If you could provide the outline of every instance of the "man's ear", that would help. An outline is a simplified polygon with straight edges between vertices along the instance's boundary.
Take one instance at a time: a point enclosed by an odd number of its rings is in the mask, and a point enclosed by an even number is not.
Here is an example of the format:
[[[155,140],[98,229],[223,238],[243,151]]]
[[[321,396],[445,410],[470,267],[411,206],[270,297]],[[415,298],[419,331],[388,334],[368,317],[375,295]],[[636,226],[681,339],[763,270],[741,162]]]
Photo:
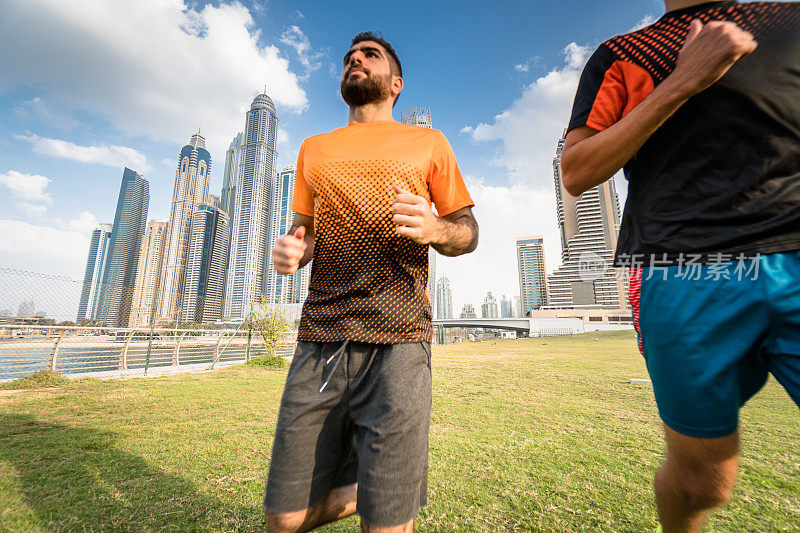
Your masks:
[[[392,91],[392,95],[395,99],[401,93],[403,86],[403,80],[401,77],[392,75],[392,85],[391,89]]]

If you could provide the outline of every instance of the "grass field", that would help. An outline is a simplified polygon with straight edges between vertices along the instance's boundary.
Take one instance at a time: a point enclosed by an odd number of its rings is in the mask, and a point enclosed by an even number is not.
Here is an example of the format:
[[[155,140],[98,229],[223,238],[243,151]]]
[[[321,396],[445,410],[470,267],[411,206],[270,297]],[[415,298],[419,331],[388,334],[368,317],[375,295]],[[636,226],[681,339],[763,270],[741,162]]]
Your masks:
[[[657,523],[650,478],[665,452],[651,387],[628,384],[628,378],[646,378],[645,368],[630,331],[556,338],[495,341],[433,348],[434,396],[430,449],[429,505],[418,516],[419,531],[654,531]],[[261,501],[285,370],[241,366],[209,373],[122,381],[84,381],[41,390],[0,392],[0,531],[72,530],[89,531],[120,530],[254,530],[263,528]],[[800,523],[800,412],[773,380],[742,411],[743,463],[733,501],[709,522],[709,531],[798,531]],[[352,518],[326,531],[352,531],[358,522]]]

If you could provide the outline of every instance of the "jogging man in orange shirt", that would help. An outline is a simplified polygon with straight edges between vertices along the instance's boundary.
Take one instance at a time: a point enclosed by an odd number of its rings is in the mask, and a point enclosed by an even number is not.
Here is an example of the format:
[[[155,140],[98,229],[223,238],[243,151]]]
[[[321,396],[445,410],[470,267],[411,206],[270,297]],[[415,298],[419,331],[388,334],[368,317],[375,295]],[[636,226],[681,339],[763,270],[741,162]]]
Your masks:
[[[280,409],[265,500],[270,530],[278,532],[305,531],[359,512],[365,532],[413,531],[413,519],[426,502],[431,391],[431,307],[427,291],[429,245],[443,255],[456,256],[476,249],[479,229],[470,209],[473,205],[447,140],[436,130],[395,123],[391,110],[403,87],[401,64],[392,46],[376,34],[356,34],[342,64],[341,95],[350,108],[348,126],[306,139],[299,152],[293,208],[296,213],[292,231],[278,240],[273,250],[275,271],[289,275],[313,260],[308,300],[304,304],[298,335],[298,346],[288,375]]]

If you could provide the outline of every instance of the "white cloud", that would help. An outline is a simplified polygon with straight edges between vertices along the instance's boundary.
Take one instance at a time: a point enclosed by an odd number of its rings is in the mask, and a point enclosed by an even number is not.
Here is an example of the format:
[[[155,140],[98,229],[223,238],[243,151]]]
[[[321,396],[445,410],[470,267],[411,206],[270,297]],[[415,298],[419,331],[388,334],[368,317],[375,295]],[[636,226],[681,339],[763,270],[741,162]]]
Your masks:
[[[34,217],[43,215],[52,203],[52,199],[46,191],[47,186],[51,183],[50,179],[43,176],[25,174],[12,170],[4,174],[0,174],[0,184],[10,189],[11,196],[18,200],[17,206],[30,217]]]
[[[71,276],[75,278],[82,276],[89,247],[89,237],[80,231],[64,230],[46,226],[39,226],[24,222],[12,220],[0,220],[0,253],[3,258],[3,266],[37,272]]]
[[[467,177],[465,181],[475,204],[474,212],[480,228],[479,246],[474,253],[454,258],[439,256],[437,260],[437,278],[446,275],[450,281],[453,292],[454,315],[460,313],[463,303],[471,303],[478,309],[487,291],[492,291],[495,296],[519,294],[519,289],[516,252],[516,238],[522,236],[543,235],[546,244],[560,243],[556,221],[555,202],[553,192],[521,182],[508,187],[487,185],[482,179]],[[549,272],[560,263],[560,247],[546,247],[546,267]]]
[[[83,110],[100,115],[125,133],[184,144],[198,122],[202,122],[213,158],[222,158],[231,138],[242,126],[245,112],[254,96],[267,84],[273,101],[284,109],[300,111],[307,105],[306,95],[286,60],[275,45],[264,45],[262,41],[277,41],[277,36],[261,36],[248,9],[237,2],[212,4],[198,8],[181,0],[106,0],[77,0],[69,2],[58,0],[0,0],[0,49],[15,51],[0,55],[0,93],[23,84],[41,87],[41,93],[52,106],[66,111]]]
[[[637,31],[650,25],[657,21],[659,17],[649,14],[645,16],[632,27],[627,31],[632,32]]]
[[[49,106],[42,97],[35,97],[30,100],[24,102],[13,110],[16,115],[24,119],[33,118],[45,124],[61,129],[70,129],[78,125],[78,121],[74,119],[60,114],[51,110]]]
[[[123,146],[102,144],[98,146],[81,146],[64,140],[45,138],[30,134],[14,136],[17,138],[31,143],[35,152],[47,156],[73,160],[88,163],[95,163],[118,168],[127,166],[143,174],[152,170],[144,154],[135,149]]]
[[[531,68],[536,67],[542,64],[542,60],[540,56],[536,56],[527,59],[523,62],[514,66],[514,70],[518,72],[525,73],[530,72]]]
[[[501,142],[493,163],[506,169],[513,182],[523,181],[537,188],[546,187],[552,190],[552,161],[557,143],[569,121],[570,112],[581,70],[588,57],[589,48],[572,43],[564,49],[565,64],[533,82],[524,89],[521,96],[491,122],[466,127],[461,131],[477,142]]]
[[[81,233],[85,235],[90,235],[93,230],[97,227],[98,223],[96,217],[87,211],[84,211],[79,214],[77,218],[70,221],[69,225],[70,231]]]
[[[322,64],[320,60],[324,54],[313,49],[308,38],[298,26],[292,25],[281,35],[280,42],[293,48],[300,62],[306,70],[306,78],[309,73],[317,70]]]
[[[545,246],[547,271],[551,271],[560,264],[561,243],[558,235],[552,163],[558,141],[569,121],[572,104],[581,72],[590,52],[590,48],[571,43],[564,50],[564,63],[525,87],[520,97],[490,122],[462,128],[461,133],[467,135],[477,142],[498,143],[498,149],[491,163],[502,168],[509,177],[509,185],[491,187],[478,183],[471,186],[478,191],[476,214],[485,212],[487,216],[480,218],[482,247],[488,251],[472,254],[479,260],[465,260],[476,273],[483,263],[490,265],[489,270],[498,272],[496,277],[488,271],[481,278],[480,289],[518,294],[515,248],[515,237],[543,233]],[[481,200],[487,204],[488,209],[482,211]],[[475,298],[471,303],[476,304],[481,302]],[[468,281],[465,290],[470,290]]]

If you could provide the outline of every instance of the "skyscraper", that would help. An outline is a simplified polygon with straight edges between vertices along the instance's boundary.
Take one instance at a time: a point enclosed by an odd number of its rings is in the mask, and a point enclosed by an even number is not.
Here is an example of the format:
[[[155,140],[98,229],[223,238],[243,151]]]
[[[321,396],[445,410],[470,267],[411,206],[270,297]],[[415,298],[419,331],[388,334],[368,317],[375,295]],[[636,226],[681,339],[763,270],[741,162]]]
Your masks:
[[[516,245],[522,312],[523,317],[531,310],[538,309],[547,303],[547,291],[543,236],[517,237]]]
[[[110,242],[107,262],[103,280],[100,311],[97,318],[108,325],[115,327],[126,327],[130,318],[131,304],[134,289],[142,236],[146,228],[149,199],[149,183],[139,173],[125,167],[123,175]]]
[[[77,322],[96,319],[99,311],[103,276],[106,267],[111,236],[114,226],[110,224],[99,224],[97,228],[93,229],[78,310]]]
[[[563,136],[558,144],[553,164],[558,219],[562,246],[562,264],[548,279],[548,307],[562,308],[575,307],[626,308],[627,304],[625,294],[625,282],[612,267],[619,229],[620,214],[618,198],[613,179],[585,192],[577,198],[570,195],[563,185],[561,169],[561,156],[565,140]]]
[[[465,319],[473,319],[477,318],[477,316],[473,305],[468,303],[463,305],[461,315],[460,313],[460,318]]]
[[[481,318],[498,318],[499,315],[498,310],[497,300],[493,296],[491,292],[488,292],[481,306]]]
[[[410,114],[406,115],[401,110],[401,123],[428,128],[432,128],[432,120],[430,107],[426,108],[414,108]],[[439,313],[434,309],[434,305],[438,305],[437,301],[435,297],[436,293],[436,277],[437,253],[432,246],[429,249],[429,270],[428,285],[429,297],[433,312]]]
[[[210,195],[209,202],[198,205],[193,216],[187,264],[187,271],[183,297],[184,304],[181,316],[182,322],[213,323],[222,318],[227,260],[228,242],[230,231],[228,214],[221,208],[220,201],[215,197]]]
[[[207,200],[211,162],[211,155],[205,148],[205,139],[199,132],[191,135],[190,143],[182,148],[179,155],[175,178],[164,261],[163,276],[158,314],[161,322],[172,322],[178,320],[183,306],[183,295],[185,283],[192,218],[197,205]]]
[[[267,245],[270,240],[269,224],[270,216],[270,195],[275,182],[276,142],[278,121],[274,105],[270,97],[262,93],[255,97],[247,114],[240,162],[236,177],[236,198],[233,209],[234,213],[232,225],[229,262],[226,285],[224,315],[225,319],[242,320],[248,315],[251,303],[258,302],[264,289],[265,274],[271,267],[267,262]]]
[[[146,231],[142,241],[139,256],[129,326],[135,328],[146,327],[150,325],[154,319],[159,299],[164,254],[168,223],[152,220],[148,222]]]
[[[505,295],[503,295],[501,299],[500,306],[500,318],[514,318],[514,305],[513,300]]]
[[[436,317],[439,319],[449,319],[453,318],[452,299],[452,294],[449,280],[444,275],[438,281],[436,293]]]
[[[237,175],[241,160],[243,137],[243,133],[241,132],[235,136],[226,153],[225,164],[223,178],[223,185],[221,193],[221,207],[228,215],[230,220],[233,221],[237,190],[236,187]]]
[[[296,169],[295,165],[289,165],[277,173],[271,196],[271,204],[270,237],[267,247],[267,268],[264,293],[267,302],[275,304],[281,304],[302,303],[305,299],[302,294],[304,286],[306,297],[311,265],[307,265],[290,276],[279,275],[272,267],[272,249],[276,242],[277,238],[288,233],[293,223],[294,213],[291,207],[296,176]]]

